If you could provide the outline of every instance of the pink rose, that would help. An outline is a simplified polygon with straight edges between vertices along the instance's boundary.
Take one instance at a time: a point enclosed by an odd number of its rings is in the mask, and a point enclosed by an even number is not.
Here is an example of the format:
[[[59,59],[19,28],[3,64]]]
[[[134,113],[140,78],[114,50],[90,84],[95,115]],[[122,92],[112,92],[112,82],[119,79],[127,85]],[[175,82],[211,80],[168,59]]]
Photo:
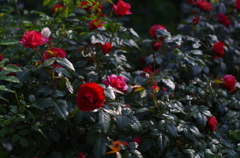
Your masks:
[[[109,85],[118,90],[124,93],[127,91],[128,87],[128,85],[126,83],[126,78],[121,76],[116,76],[115,74],[111,74],[113,75],[107,76],[107,80],[102,81],[102,82],[105,86],[109,86]]]
[[[229,90],[229,92],[233,92],[235,88],[236,80],[236,78],[232,75],[228,75],[230,74],[226,75],[222,78],[224,82],[223,84],[225,88]]]
[[[211,116],[213,117],[207,117],[207,125],[211,130],[216,131],[216,127],[217,123],[218,123],[216,118],[214,117],[216,116]]]
[[[218,58],[222,58],[222,57],[224,54],[224,43],[220,41],[213,44],[213,50],[215,54],[215,58],[218,59]]]
[[[131,10],[130,12],[131,5],[121,0],[119,0],[117,3],[117,5],[113,4],[113,10],[118,16],[122,16],[132,14]]]
[[[27,31],[23,36],[23,37],[20,41],[20,43],[22,43],[24,48],[25,47],[33,48],[33,49],[37,46],[45,44],[48,40],[48,39],[42,36],[41,32],[39,32],[31,30],[32,31]]]
[[[132,141],[138,143],[136,144],[140,144],[143,140],[143,138],[139,137],[134,137]]]

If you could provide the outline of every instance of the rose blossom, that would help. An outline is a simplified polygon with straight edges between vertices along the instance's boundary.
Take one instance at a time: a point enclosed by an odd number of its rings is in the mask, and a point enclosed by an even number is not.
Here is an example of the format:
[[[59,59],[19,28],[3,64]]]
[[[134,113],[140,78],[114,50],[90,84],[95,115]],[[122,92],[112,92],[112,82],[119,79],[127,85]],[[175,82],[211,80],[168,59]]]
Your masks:
[[[132,14],[131,10],[130,12],[131,5],[121,0],[118,0],[117,5],[113,4],[113,10],[118,16],[122,16]]]
[[[1,56],[3,55],[0,55],[0,61],[4,60],[5,59]]]
[[[153,38],[157,39],[156,34],[156,30],[161,29],[166,29],[163,25],[157,24],[154,25],[150,28],[149,32],[152,38]],[[162,40],[165,38],[162,37],[158,40]]]
[[[224,82],[223,84],[225,88],[229,90],[229,92],[233,92],[235,88],[236,80],[236,78],[232,75],[226,74],[228,75],[226,75],[222,78]]]
[[[197,6],[202,10],[205,11],[210,11],[212,8],[212,4],[207,2],[206,0],[198,0],[194,2],[193,3]]]
[[[61,58],[65,58],[66,56],[66,54],[65,50],[55,47],[49,50],[44,51],[42,58],[42,61],[44,61],[51,58],[56,57]],[[57,67],[61,67],[59,64],[55,63],[53,63],[52,66]]]
[[[140,144],[143,140],[143,138],[139,137],[135,136],[137,137],[134,137],[132,141],[138,143],[136,144]]]
[[[156,93],[161,89],[157,86],[153,86],[151,87],[153,92]]]
[[[92,5],[88,4],[90,3],[86,1],[82,1],[81,3],[80,1],[80,6],[77,8],[83,9],[87,11],[90,11],[93,7],[94,5],[95,7],[96,3],[92,3]],[[99,4],[97,8],[100,10],[102,10],[103,7],[100,3],[100,6]]]
[[[199,17],[195,17],[192,21],[193,23],[197,25],[198,24],[199,24],[200,17],[199,19]]]
[[[226,26],[230,26],[231,24],[231,22],[230,22],[228,17],[225,15],[221,13],[218,14],[218,19],[219,23],[224,24]]]
[[[61,9],[59,10],[64,9],[65,9],[65,7],[60,5],[61,4],[55,4],[52,10],[53,14],[54,13],[58,10]]]
[[[107,79],[101,82],[106,86],[110,86],[109,85],[118,90],[124,93],[127,91],[128,87],[128,85],[126,83],[126,78],[122,76],[116,76],[115,74],[111,74],[113,75],[107,76]]]
[[[160,69],[156,69],[153,73],[152,68],[152,67],[153,66],[149,65],[142,70],[142,71],[147,72],[145,73],[142,73],[142,76],[145,77],[146,77],[146,74],[147,73],[150,75],[154,75],[152,74],[156,73],[160,71]]]
[[[101,21],[98,19],[96,19],[91,21],[90,20],[89,25],[91,29],[96,29],[100,27],[102,27],[103,22],[99,22]]]
[[[51,33],[50,29],[47,27],[46,27],[42,29],[41,33],[43,37],[48,38],[50,37]]]
[[[83,153],[79,153],[77,158],[85,158],[85,155]]]
[[[155,52],[156,51],[162,46],[162,41],[157,41],[156,43],[152,44],[152,48]]]
[[[104,89],[96,83],[92,82],[88,83],[86,83],[81,85],[79,88],[79,89],[76,100],[78,106],[81,111],[85,111],[90,112],[92,110],[94,110],[102,107],[104,102],[105,97],[104,94]]]
[[[216,127],[217,123],[218,123],[216,118],[214,117],[216,116],[211,116],[213,117],[207,117],[207,125],[211,130],[216,131]]]
[[[105,53],[109,53],[112,48],[111,43],[105,43],[105,44],[101,46],[102,51]]]
[[[218,59],[218,58],[222,58],[222,57],[224,54],[224,43],[220,41],[213,44],[213,49],[215,54],[215,58]]]
[[[239,11],[240,11],[240,0],[236,0],[235,4],[235,8]]]
[[[33,49],[37,46],[45,44],[47,42],[47,38],[43,37],[41,33],[36,31],[30,30],[32,31],[27,31],[23,36],[23,37],[20,41],[20,43],[22,43],[24,48],[25,47],[33,48]]]

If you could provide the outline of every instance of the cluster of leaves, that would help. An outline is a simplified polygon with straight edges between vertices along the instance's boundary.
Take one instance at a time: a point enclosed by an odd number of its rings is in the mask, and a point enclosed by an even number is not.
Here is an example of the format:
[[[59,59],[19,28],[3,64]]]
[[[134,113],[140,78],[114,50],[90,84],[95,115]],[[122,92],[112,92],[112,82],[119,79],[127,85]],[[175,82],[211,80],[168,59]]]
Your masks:
[[[163,45],[158,51],[149,51],[148,44],[156,40],[141,40],[136,32],[131,28],[124,27],[121,20],[124,17],[118,17],[104,9],[111,8],[111,0],[100,1],[88,0],[89,5],[93,9],[87,10],[78,7],[81,1],[67,0],[44,0],[43,6],[50,8],[58,3],[65,7],[53,13],[47,14],[41,11],[31,10],[18,10],[9,0],[9,9],[1,9],[0,18],[1,25],[0,36],[0,52],[5,59],[0,62],[2,69],[0,73],[0,126],[0,157],[57,157],[69,158],[76,157],[81,152],[87,157],[97,158],[104,157],[115,157],[115,153],[105,155],[113,141],[124,141],[129,143],[121,147],[121,151],[116,151],[118,156],[130,158],[140,157],[208,157],[237,157],[240,153],[239,137],[240,133],[240,112],[238,88],[238,82],[234,92],[230,93],[219,83],[222,76],[226,74],[232,74],[238,77],[238,38],[237,19],[238,13],[235,9],[232,1],[223,1],[214,3],[211,13],[204,13],[191,4],[183,4],[185,8],[190,8],[197,12],[202,12],[199,25],[192,24],[193,16],[189,15],[185,23],[178,25],[183,34],[173,35],[166,30],[157,30],[157,38],[164,38]],[[76,103],[76,97],[79,86],[87,82],[95,82],[103,86],[106,99],[102,108],[89,112],[84,112],[79,109]],[[52,40],[50,44],[40,46],[35,49],[25,48],[18,43],[24,32],[31,30],[40,31],[45,27],[49,27],[52,32]],[[124,95],[111,86],[107,87],[101,84],[110,74],[120,75],[127,78],[128,90]],[[145,62],[153,67],[152,73],[148,73],[137,68],[128,60],[135,57],[131,52],[141,52],[139,45],[143,46],[141,50],[148,49]],[[214,20],[208,19],[210,15],[226,11],[229,7],[233,8],[229,14],[234,25],[230,27],[226,27]],[[51,58],[43,62],[40,55],[51,47],[57,47],[66,50],[67,54],[66,58]],[[214,59],[212,45],[218,39],[223,40],[228,49],[223,58]],[[213,131],[206,126],[208,117],[215,115],[218,121],[217,130]],[[100,19],[104,27],[96,29],[91,29],[88,24],[94,19]],[[113,49],[107,54],[101,50],[101,44],[111,43]],[[143,140],[140,144],[132,141],[135,136],[140,136]],[[157,91],[152,90],[152,86],[162,87]],[[11,71],[17,76],[5,76]],[[61,64],[61,67],[53,67],[53,63]],[[97,7],[101,4],[104,6],[102,11]],[[7,65],[6,62],[19,65]]]

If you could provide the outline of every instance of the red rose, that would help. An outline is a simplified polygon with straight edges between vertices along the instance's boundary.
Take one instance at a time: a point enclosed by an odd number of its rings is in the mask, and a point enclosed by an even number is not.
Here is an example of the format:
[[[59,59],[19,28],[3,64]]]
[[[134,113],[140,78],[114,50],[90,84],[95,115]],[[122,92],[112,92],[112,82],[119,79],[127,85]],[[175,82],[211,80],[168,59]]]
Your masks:
[[[240,0],[236,0],[235,4],[235,8],[239,11],[240,11]]]
[[[222,58],[222,57],[224,54],[224,43],[220,41],[213,44],[213,49],[215,54],[215,58],[218,59],[218,58]]]
[[[119,0],[117,3],[117,5],[113,4],[113,10],[118,16],[122,16],[132,14],[131,10],[130,12],[131,5],[121,0]]]
[[[194,1],[195,0],[188,0],[188,3],[192,4]]]
[[[211,130],[216,131],[216,127],[217,123],[218,123],[216,118],[214,117],[216,116],[211,116],[213,117],[207,117],[207,125]]]
[[[221,13],[218,14],[218,19],[219,23],[221,23],[227,26],[230,26],[231,24],[231,22],[230,22],[228,17],[225,15]]]
[[[90,11],[93,7],[94,5],[95,7],[96,3],[92,3],[92,5],[88,3],[90,2],[85,1],[82,1],[81,3],[80,1],[80,6],[77,8],[83,9],[87,11]],[[100,3],[100,6],[99,4],[97,8],[100,10],[102,10],[103,7]]]
[[[161,29],[166,29],[163,25],[157,24],[154,25],[150,28],[149,32],[152,38],[153,38],[157,39],[156,34],[156,30]],[[165,38],[162,37],[158,40],[162,40]]]
[[[85,155],[83,153],[79,153],[77,158],[85,158]]]
[[[202,10],[205,11],[210,11],[212,8],[212,4],[207,2],[206,0],[197,0],[196,2],[192,2],[197,6]]]
[[[42,36],[41,32],[39,32],[31,30],[32,31],[27,31],[23,36],[23,37],[20,41],[20,43],[22,43],[24,48],[25,47],[33,48],[33,49],[37,46],[45,44],[48,40],[48,39]]]
[[[100,27],[102,27],[103,22],[99,22],[101,21],[98,19],[96,19],[91,21],[90,20],[89,25],[91,29],[96,29]]]
[[[132,141],[137,143],[138,144],[139,144],[144,140],[140,137],[134,137]]]
[[[229,92],[233,92],[235,88],[236,80],[236,78],[232,75],[228,75],[230,74],[226,75],[222,78],[224,82],[223,84],[225,88],[229,90]]]
[[[105,43],[104,46],[103,44],[101,48],[104,53],[109,53],[112,48],[111,43]]]
[[[126,83],[126,78],[122,76],[116,76],[115,74],[111,74],[113,75],[107,76],[107,79],[101,82],[106,86],[110,86],[109,85],[118,90],[124,93],[128,90],[128,85]]]
[[[61,4],[55,4],[52,10],[53,14],[54,13],[58,10],[65,9],[65,7],[60,5]]]
[[[200,18],[199,17],[195,17],[193,20],[193,23],[197,25],[198,23],[199,25],[199,20]]]
[[[79,88],[78,95],[76,99],[77,104],[78,106],[81,111],[88,111],[88,112],[95,109],[100,108],[103,106],[104,100],[105,98],[104,93],[104,89],[97,84],[98,83],[91,82],[90,83],[86,83],[81,85]]]
[[[162,45],[162,41],[157,41],[156,43],[152,44],[152,47],[154,51],[157,51]]]
[[[5,59],[1,56],[3,55],[0,55],[0,61],[4,60]]]
[[[66,53],[65,50],[55,47],[50,50],[48,50],[44,51],[42,58],[42,61],[44,61],[51,58],[56,57],[60,58],[64,58],[66,57]],[[53,63],[52,66],[57,67],[61,67],[59,64],[55,63]]]
[[[146,74],[147,73],[150,75],[152,75],[160,71],[160,69],[156,69],[153,73],[152,68],[152,66],[151,65],[147,65],[149,66],[145,68],[141,71],[147,72],[145,73],[142,73],[143,78],[144,77],[146,77]]]

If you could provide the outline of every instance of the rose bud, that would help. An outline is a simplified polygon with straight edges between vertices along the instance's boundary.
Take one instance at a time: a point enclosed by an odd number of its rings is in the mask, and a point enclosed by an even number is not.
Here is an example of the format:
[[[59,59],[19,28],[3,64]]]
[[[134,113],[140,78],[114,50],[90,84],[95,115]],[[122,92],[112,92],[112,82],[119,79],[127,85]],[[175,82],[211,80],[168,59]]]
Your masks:
[[[224,54],[224,43],[220,41],[213,44],[213,50],[215,54],[215,58],[218,59],[218,58],[222,58],[222,57]]]
[[[105,44],[101,46],[102,51],[105,53],[109,53],[112,48],[111,43],[105,43]]]
[[[216,127],[217,123],[218,123],[216,118],[214,117],[216,116],[211,116],[213,117],[207,117],[207,125],[211,130],[216,131]]]
[[[149,32],[152,38],[153,38],[157,39],[156,34],[156,30],[161,29],[159,30],[163,29],[167,29],[162,25],[158,24],[153,25],[150,29]],[[157,40],[161,40],[160,41],[164,40],[164,37],[162,37]]]
[[[199,25],[199,20],[200,18],[199,17],[195,17],[193,20],[193,23],[197,25],[198,23]]]
[[[233,92],[235,88],[236,80],[236,78],[232,75],[228,75],[230,74],[226,75],[222,78],[224,83],[223,84],[224,87],[228,90],[230,91],[228,92]]]
[[[47,27],[46,27],[42,29],[41,33],[43,37],[48,38],[50,37],[51,33],[50,29]]]
[[[143,140],[143,138],[139,137],[134,137],[132,141],[138,143],[136,144],[140,144]]]

